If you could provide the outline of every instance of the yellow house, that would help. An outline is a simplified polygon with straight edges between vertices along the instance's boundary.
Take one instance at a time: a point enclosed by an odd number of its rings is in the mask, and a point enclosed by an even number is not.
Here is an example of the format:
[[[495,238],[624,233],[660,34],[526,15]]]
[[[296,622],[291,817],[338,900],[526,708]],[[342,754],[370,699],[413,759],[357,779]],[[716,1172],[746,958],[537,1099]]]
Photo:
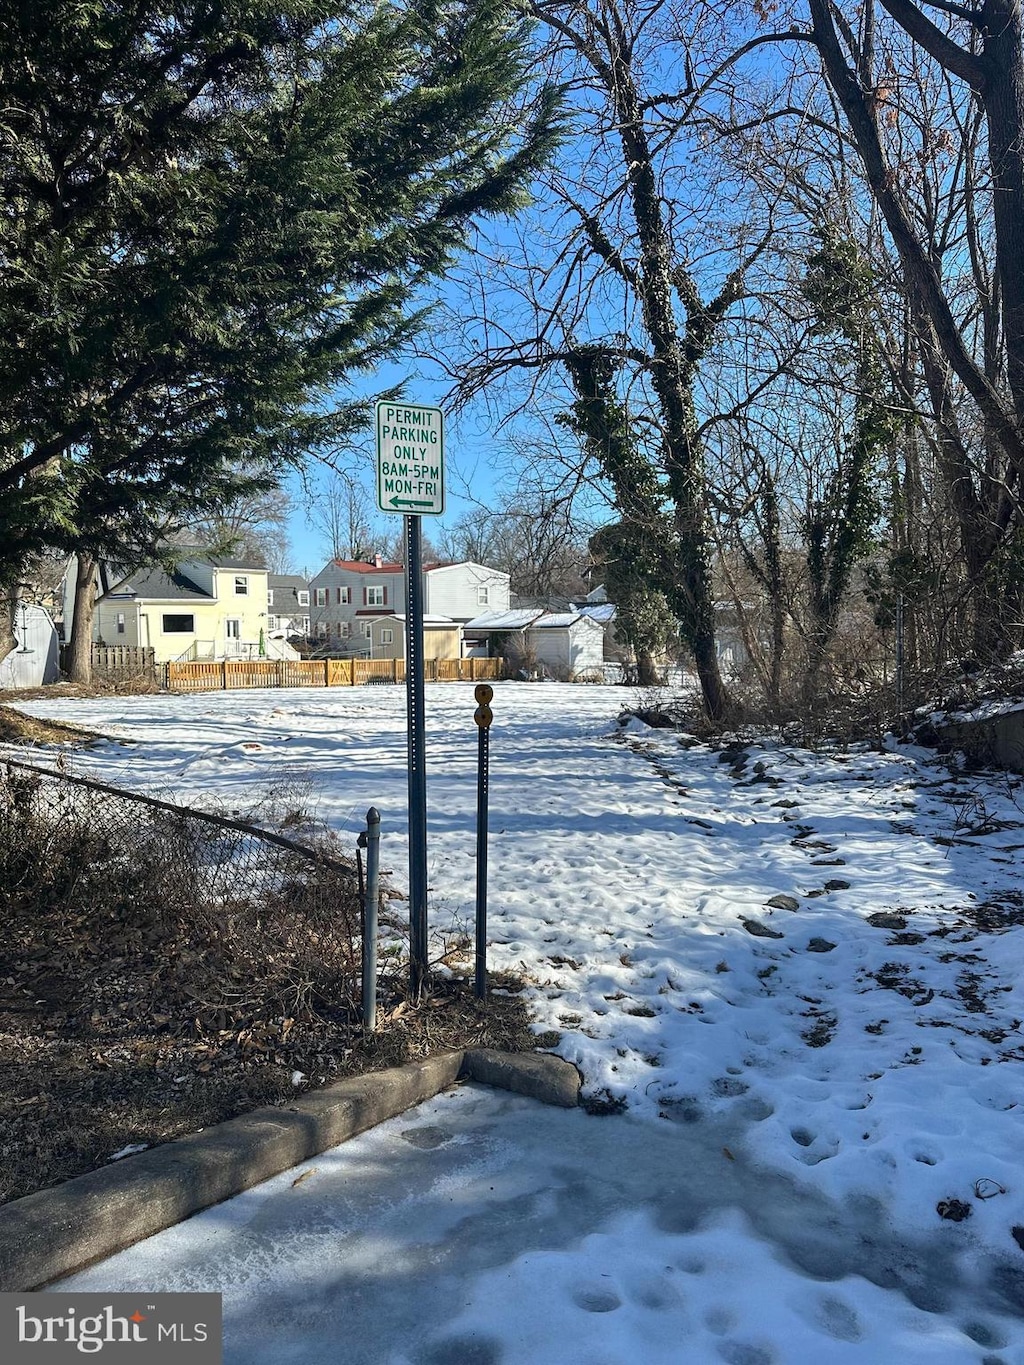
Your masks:
[[[181,561],[171,573],[159,568],[144,568],[117,581],[97,598],[93,627],[94,639],[106,645],[134,645],[154,648],[156,662],[271,656],[277,658],[280,642],[267,639],[268,571],[243,560]]]
[[[405,659],[405,616],[398,613],[386,616],[375,616],[369,619],[369,656],[374,659]],[[423,622],[424,660],[440,659],[455,660],[461,658],[461,626],[447,617],[426,615]]]

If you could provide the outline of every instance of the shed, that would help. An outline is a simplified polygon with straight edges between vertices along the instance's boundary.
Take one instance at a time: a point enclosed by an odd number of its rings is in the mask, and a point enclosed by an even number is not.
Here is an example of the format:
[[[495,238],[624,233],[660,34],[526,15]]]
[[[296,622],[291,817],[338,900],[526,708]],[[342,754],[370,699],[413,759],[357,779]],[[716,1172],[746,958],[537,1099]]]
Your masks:
[[[59,649],[56,629],[48,613],[41,606],[22,604],[15,612],[13,633],[18,642],[14,650],[0,661],[0,689],[19,689],[36,687],[55,682],[59,679]]]
[[[575,675],[602,667],[604,660],[604,623],[576,612],[560,613],[545,613],[537,617],[525,631],[526,645],[540,666],[556,672]]]
[[[456,660],[460,658],[461,637],[459,624],[447,617],[436,615],[425,615],[423,619],[423,657],[428,660],[441,659]],[[373,619],[370,627],[371,657],[375,659],[405,659],[405,635],[406,623],[404,614],[395,613],[391,615]]]
[[[510,657],[524,652],[526,645],[524,634],[526,630],[542,613],[537,608],[514,608],[509,610],[489,611],[473,618],[463,626],[463,637],[466,657]]]

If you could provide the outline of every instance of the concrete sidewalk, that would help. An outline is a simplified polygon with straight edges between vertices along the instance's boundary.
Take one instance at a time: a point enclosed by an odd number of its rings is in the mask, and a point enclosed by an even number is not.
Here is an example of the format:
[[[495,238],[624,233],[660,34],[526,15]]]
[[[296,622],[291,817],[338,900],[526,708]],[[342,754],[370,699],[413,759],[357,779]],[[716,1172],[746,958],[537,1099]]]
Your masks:
[[[124,1163],[108,1165],[0,1207],[0,1291],[34,1290],[117,1252],[403,1112],[463,1080],[474,1080],[566,1108],[577,1106],[581,1081],[575,1067],[547,1053],[512,1053],[480,1048],[449,1051],[400,1067],[353,1076],[298,1096],[291,1104],[258,1109],[139,1154]]]
[[[56,1285],[48,1291],[220,1291],[224,1297],[225,1365],[652,1365],[779,1365],[896,1359],[956,1365],[979,1356],[949,1351],[949,1320],[935,1314],[941,1303],[954,1312],[955,1264],[939,1238],[917,1245],[896,1239],[879,1206],[843,1212],[785,1177],[759,1171],[725,1145],[737,1136],[710,1113],[697,1122],[653,1123],[624,1116],[596,1117],[472,1083],[450,1091]],[[906,1341],[925,1342],[938,1331],[938,1353],[915,1354]]]
[[[527,1098],[473,1084],[442,1094],[415,1109],[51,1288],[88,1291],[219,1290],[223,1293],[226,1365],[400,1365],[484,1365],[502,1355],[498,1347],[448,1334],[447,1325],[471,1298],[475,1279],[529,1251],[572,1247],[616,1212],[661,1205],[676,1226],[693,1226],[702,1206],[689,1195],[677,1130],[661,1135],[651,1125],[552,1108]]]

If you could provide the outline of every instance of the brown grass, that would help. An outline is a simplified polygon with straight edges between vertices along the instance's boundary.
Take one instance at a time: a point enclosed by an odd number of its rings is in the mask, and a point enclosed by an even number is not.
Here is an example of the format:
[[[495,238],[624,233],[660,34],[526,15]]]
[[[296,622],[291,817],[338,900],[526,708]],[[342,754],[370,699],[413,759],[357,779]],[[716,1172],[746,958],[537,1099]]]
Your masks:
[[[7,705],[0,705],[0,742],[14,745],[85,744],[93,742],[98,737],[95,733],[55,721],[31,717]]]
[[[354,871],[331,845],[316,864],[287,850],[260,864],[249,845],[228,846],[229,831],[132,805],[121,795],[105,798],[79,786],[12,770],[0,787],[0,1094],[0,1202],[12,1200],[102,1165],[125,1145],[157,1145],[259,1106],[290,1101],[297,1090],[461,1046],[490,1046],[520,1051],[553,1042],[536,1038],[514,981],[497,982],[511,991],[481,1004],[472,995],[467,944],[455,944],[422,1000],[408,999],[404,962],[408,926],[394,915],[402,900],[390,899],[381,914],[384,937],[376,1036],[364,1037],[359,1014],[359,906]],[[242,869],[224,882],[217,859]]]

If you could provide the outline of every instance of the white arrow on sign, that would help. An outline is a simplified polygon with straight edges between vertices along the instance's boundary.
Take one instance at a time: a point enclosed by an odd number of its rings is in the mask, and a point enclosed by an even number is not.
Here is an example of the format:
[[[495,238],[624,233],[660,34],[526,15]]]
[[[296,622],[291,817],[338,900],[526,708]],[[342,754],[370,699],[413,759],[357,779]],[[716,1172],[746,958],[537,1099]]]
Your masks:
[[[376,406],[377,458],[377,504],[381,511],[411,515],[440,515],[445,511],[443,416],[440,408],[394,402],[379,402]]]

